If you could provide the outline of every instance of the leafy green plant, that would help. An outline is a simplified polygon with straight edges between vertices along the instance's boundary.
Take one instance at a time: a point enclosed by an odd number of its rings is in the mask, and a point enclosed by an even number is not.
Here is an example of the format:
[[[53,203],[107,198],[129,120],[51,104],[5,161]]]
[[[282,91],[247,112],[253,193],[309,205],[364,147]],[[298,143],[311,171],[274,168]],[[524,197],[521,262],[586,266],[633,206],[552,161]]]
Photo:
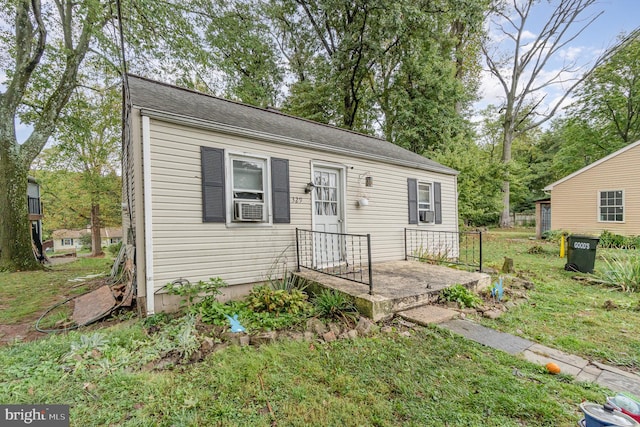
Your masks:
[[[560,240],[563,235],[567,235],[571,234],[564,230],[548,230],[542,233],[542,238],[549,241],[560,241]]]
[[[293,289],[289,291],[280,289],[276,290],[268,286],[260,286],[252,289],[247,299],[248,307],[258,312],[283,313],[295,314],[310,311],[311,306],[307,300],[309,295],[297,289]]]
[[[110,254],[114,257],[116,257],[120,251],[120,250],[122,246],[122,241],[119,242],[111,245],[109,245],[107,249]]]
[[[323,317],[338,319],[354,319],[358,313],[352,298],[348,295],[331,289],[323,289],[320,293],[316,295],[313,301],[316,309],[317,314]]]
[[[640,291],[640,255],[633,255],[628,257],[611,258],[603,257],[605,267],[602,271],[598,273],[599,277],[606,282],[614,286],[618,287],[624,292],[631,292]]]
[[[640,236],[624,236],[612,233],[605,229],[601,234],[599,238],[599,246],[603,248],[633,249],[640,248]]]
[[[472,308],[476,307],[482,303],[481,298],[476,295],[471,291],[459,283],[453,286],[445,289],[440,293],[440,299],[443,301],[452,302],[456,302],[462,308]]]
[[[215,324],[222,326],[228,326],[229,322],[226,316],[232,316],[237,314],[240,322],[248,331],[253,331],[272,330],[289,328],[303,323],[311,315],[311,305],[309,305],[309,309],[295,313],[275,313],[264,311],[256,311],[249,307],[248,301],[230,301],[226,303],[222,303],[212,300],[203,300],[195,305],[194,311],[201,319],[203,323]]]
[[[227,286],[227,284],[219,277],[215,278],[211,278],[207,281],[199,281],[196,283],[192,283],[186,279],[178,279],[165,285],[164,287],[168,294],[181,296],[182,298],[181,304],[186,306],[190,311],[196,299],[202,296],[206,295],[207,297],[214,298],[221,294],[220,288]]]

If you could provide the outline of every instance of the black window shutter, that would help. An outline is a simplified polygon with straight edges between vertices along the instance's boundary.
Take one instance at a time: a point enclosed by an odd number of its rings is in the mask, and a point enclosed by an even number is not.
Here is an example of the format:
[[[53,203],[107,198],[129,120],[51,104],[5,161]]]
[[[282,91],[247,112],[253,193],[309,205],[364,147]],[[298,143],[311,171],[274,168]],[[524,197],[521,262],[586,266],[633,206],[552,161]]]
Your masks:
[[[433,185],[434,199],[435,221],[436,224],[442,224],[442,214],[441,191],[441,182],[434,182]]]
[[[203,222],[226,222],[225,190],[224,155],[224,150],[215,148],[205,147],[201,147],[202,196],[203,216]]]
[[[417,189],[417,179],[407,179],[408,189],[408,214],[409,224],[418,224],[418,205],[417,196],[418,198]]]
[[[271,160],[271,173],[272,195],[273,223],[290,223],[290,202],[289,171],[289,162],[287,159],[273,158]]]

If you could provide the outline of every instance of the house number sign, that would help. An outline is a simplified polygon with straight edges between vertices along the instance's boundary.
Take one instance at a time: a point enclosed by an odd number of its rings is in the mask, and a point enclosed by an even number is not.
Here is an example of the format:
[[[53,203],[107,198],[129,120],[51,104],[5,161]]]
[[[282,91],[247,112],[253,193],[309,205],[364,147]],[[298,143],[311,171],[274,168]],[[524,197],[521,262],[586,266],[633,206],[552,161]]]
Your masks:
[[[291,204],[302,204],[303,202],[303,198],[301,197],[291,197]]]

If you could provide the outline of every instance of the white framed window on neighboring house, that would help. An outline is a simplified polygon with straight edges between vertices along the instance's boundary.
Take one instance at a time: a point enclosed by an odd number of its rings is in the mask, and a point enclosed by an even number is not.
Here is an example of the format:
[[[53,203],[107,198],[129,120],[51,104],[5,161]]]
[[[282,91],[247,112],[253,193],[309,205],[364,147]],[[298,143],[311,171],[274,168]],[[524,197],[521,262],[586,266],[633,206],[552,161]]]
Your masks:
[[[62,245],[65,246],[70,246],[74,243],[72,238],[65,238],[63,239],[62,240]]]
[[[229,157],[230,180],[228,181],[229,185],[231,221],[236,222],[267,222],[269,209],[268,198],[268,163],[266,158],[250,157],[231,154]]]
[[[418,182],[418,215],[419,223],[424,224],[433,224],[435,220],[435,216],[433,200],[433,190],[432,183],[422,182]]]
[[[624,222],[624,194],[623,190],[601,190],[599,193],[598,206],[599,210],[599,214],[598,218],[600,222]]]

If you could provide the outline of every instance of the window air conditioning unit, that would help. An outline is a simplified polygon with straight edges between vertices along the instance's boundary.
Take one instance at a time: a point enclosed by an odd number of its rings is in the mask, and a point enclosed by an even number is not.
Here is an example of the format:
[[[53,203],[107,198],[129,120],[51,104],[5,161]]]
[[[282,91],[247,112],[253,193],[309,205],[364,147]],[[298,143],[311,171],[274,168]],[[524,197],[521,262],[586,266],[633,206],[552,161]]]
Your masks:
[[[235,201],[235,210],[234,214],[236,221],[259,222],[263,221],[264,203],[246,202],[241,202]]]
[[[435,218],[435,212],[433,211],[421,211],[420,214],[420,221],[423,222],[430,223],[434,222]]]

